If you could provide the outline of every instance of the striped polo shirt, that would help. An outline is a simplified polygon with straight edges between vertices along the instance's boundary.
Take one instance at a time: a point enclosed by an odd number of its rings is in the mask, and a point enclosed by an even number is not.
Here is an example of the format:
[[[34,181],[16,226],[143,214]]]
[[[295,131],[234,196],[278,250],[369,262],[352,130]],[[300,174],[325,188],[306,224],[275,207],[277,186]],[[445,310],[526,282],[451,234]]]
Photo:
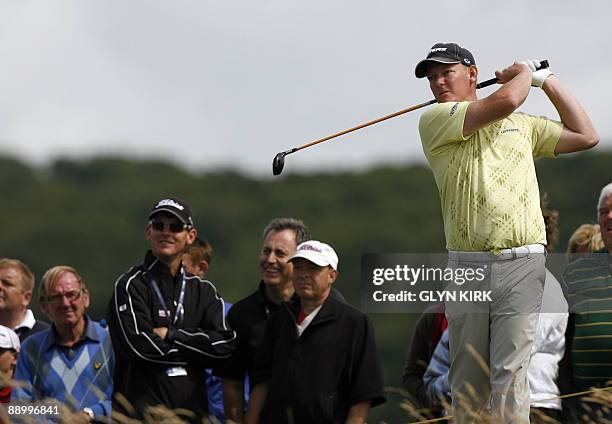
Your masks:
[[[607,250],[603,249],[593,254],[585,256],[571,263],[567,268],[564,275],[564,281],[571,312],[575,313],[575,325],[573,341],[571,347],[573,382],[579,388],[587,388],[593,386],[602,386],[612,379],[612,259]]]

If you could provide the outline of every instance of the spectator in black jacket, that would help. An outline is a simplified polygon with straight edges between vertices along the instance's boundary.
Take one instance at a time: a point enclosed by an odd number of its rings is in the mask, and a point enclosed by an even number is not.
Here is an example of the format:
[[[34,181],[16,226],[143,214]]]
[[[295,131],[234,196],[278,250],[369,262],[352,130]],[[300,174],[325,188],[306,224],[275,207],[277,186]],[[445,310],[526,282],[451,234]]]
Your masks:
[[[416,323],[410,346],[402,375],[402,379],[403,385],[409,394],[409,401],[418,409],[420,414],[427,418],[436,418],[441,417],[444,411],[439,403],[432,403],[427,395],[423,379],[423,377],[437,345],[444,331],[447,327],[447,321],[444,312],[444,304],[438,304],[431,307],[425,311]]]
[[[49,328],[49,324],[43,321],[36,320],[32,312],[28,307],[31,301],[34,284],[34,275],[27,265],[17,259],[1,258],[0,263],[0,324],[13,330],[19,337],[21,342],[29,335]]]
[[[259,255],[259,265],[261,278],[257,289],[250,295],[234,304],[228,314],[227,320],[238,335],[237,349],[231,354],[231,358],[214,370],[215,375],[222,377],[223,387],[223,398],[226,418],[239,423],[243,423],[244,400],[248,387],[245,383],[245,375],[252,378],[255,353],[262,341],[267,320],[277,311],[283,301],[288,301],[295,295],[292,280],[292,264],[288,262],[295,252],[297,245],[310,239],[310,231],[302,221],[294,218],[275,218],[264,229],[261,249]]]
[[[146,407],[161,404],[172,409],[183,408],[195,412],[193,422],[200,422],[207,413],[206,387],[203,381],[204,369],[212,367],[220,360],[228,357],[235,346],[236,336],[224,319],[224,303],[213,284],[184,271],[181,260],[186,247],[193,242],[197,235],[189,206],[178,198],[166,198],[157,202],[149,216],[149,222],[146,226],[146,236],[152,249],[147,252],[143,263],[131,268],[117,280],[108,311],[109,329],[116,354],[115,395],[120,393],[133,405],[137,413],[142,413]],[[113,407],[126,413],[115,397]]]
[[[329,245],[313,240],[300,244],[290,261],[293,265],[293,283],[297,297],[294,301],[284,303],[267,323],[263,342],[256,355],[251,396],[247,416],[247,424],[263,423],[276,424],[346,423],[357,424],[364,423],[371,407],[384,403],[382,371],[375,342],[373,328],[366,315],[330,294],[337,276],[338,256]]]

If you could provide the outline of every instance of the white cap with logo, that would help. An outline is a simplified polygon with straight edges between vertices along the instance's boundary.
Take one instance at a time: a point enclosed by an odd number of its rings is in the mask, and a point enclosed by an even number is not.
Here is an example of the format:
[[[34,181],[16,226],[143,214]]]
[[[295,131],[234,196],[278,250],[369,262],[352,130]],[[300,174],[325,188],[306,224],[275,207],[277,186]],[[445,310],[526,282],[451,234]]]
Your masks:
[[[13,349],[19,353],[20,347],[20,342],[19,338],[16,333],[12,330],[4,326],[0,325],[0,348],[7,349]]]
[[[327,244],[314,240],[309,240],[298,245],[295,253],[290,260],[291,261],[297,258],[304,258],[314,263],[319,266],[330,266],[335,270],[337,270],[338,264],[338,256],[332,247]]]

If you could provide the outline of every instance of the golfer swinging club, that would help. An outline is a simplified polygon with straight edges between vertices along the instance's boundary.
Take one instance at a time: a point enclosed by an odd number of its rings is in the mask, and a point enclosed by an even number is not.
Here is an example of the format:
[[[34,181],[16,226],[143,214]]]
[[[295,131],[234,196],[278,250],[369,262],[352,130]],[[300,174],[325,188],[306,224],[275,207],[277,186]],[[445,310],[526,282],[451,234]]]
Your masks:
[[[515,63],[495,73],[501,88],[484,98],[477,100],[476,89],[478,73],[473,54],[454,43],[438,43],[433,46],[425,59],[418,63],[415,72],[417,78],[427,77],[432,92],[438,103],[420,117],[419,130],[424,151],[434,175],[440,196],[450,268],[485,267],[489,274],[493,300],[484,313],[466,313],[459,304],[447,304],[451,359],[449,379],[453,401],[453,414],[458,423],[470,422],[485,410],[509,423],[529,423],[529,391],[527,372],[530,354],[538,319],[545,277],[545,228],[540,207],[540,197],[533,158],[550,157],[591,148],[597,144],[598,136],[584,109],[549,69],[539,69],[540,63],[534,59]],[[514,112],[523,104],[532,86],[542,89],[558,112],[561,122]],[[488,374],[467,348],[470,344],[491,368]],[[478,401],[467,394],[467,382],[476,390]]]

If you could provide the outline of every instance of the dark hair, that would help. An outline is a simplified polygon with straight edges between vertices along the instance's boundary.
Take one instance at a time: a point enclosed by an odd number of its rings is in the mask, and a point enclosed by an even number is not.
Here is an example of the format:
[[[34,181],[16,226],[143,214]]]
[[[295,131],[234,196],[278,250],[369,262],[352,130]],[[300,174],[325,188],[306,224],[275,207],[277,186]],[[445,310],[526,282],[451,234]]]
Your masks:
[[[212,257],[213,248],[211,244],[206,240],[197,237],[192,244],[187,246],[185,250],[185,254],[189,255],[194,263],[198,263],[204,260],[210,264]]]
[[[286,229],[290,229],[295,231],[296,235],[296,241],[298,245],[306,241],[311,240],[311,236],[310,231],[308,228],[301,220],[293,218],[275,218],[264,228],[262,240],[263,238],[265,240],[269,233],[281,231]]]

